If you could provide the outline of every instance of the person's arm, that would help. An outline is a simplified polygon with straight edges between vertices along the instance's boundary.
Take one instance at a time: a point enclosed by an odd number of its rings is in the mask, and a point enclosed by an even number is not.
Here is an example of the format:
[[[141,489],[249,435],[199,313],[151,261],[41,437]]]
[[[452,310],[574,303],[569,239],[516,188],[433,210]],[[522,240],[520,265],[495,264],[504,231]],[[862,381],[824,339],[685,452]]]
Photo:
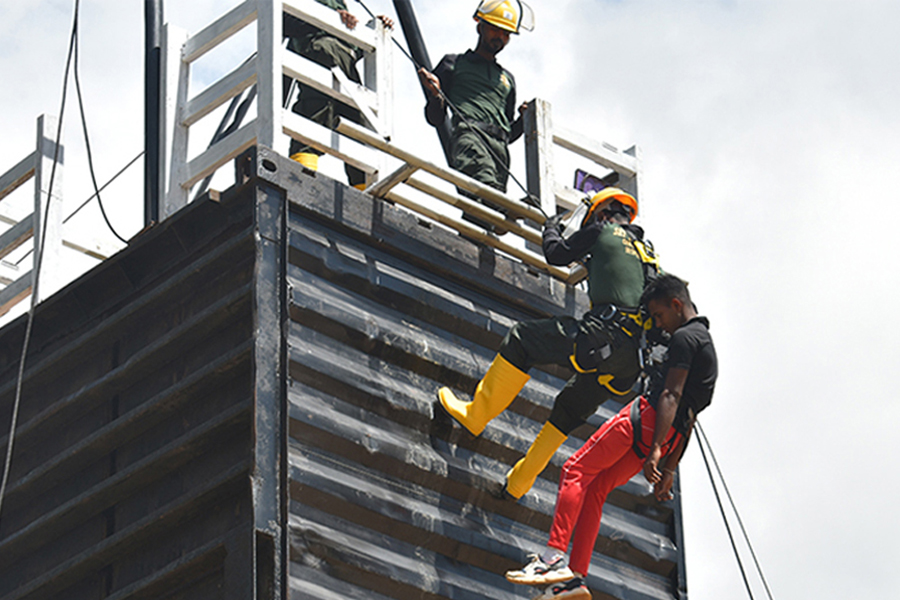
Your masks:
[[[655,484],[662,479],[662,475],[658,470],[658,464],[662,456],[662,446],[673,423],[677,412],[686,380],[689,372],[688,368],[670,367],[667,372],[665,386],[658,402],[656,410],[656,417],[653,438],[647,458],[644,465],[644,475],[648,482]]]
[[[421,67],[418,72],[422,84],[428,92],[425,113],[427,122],[437,128],[445,118],[446,106],[441,92],[448,93],[450,84],[452,80],[452,72],[455,65],[456,55],[446,55],[439,63],[432,73]]]
[[[689,423],[686,435],[681,438],[676,446],[669,455],[665,458],[664,463],[661,467],[662,476],[660,481],[654,484],[654,494],[659,502],[672,499],[671,489],[673,485],[675,472],[692,433],[695,418],[692,418]]]
[[[511,130],[509,138],[509,144],[515,141],[524,133],[524,120],[523,122],[524,111],[527,105],[523,103],[521,106],[517,107],[515,81],[511,73],[506,72],[511,84],[511,91],[507,98],[505,110],[506,116],[511,125]]]
[[[558,221],[544,227],[542,239],[542,250],[548,264],[562,266],[567,265],[580,259],[586,255],[595,242],[604,224],[604,221],[594,220],[567,238],[563,238],[561,232]]]

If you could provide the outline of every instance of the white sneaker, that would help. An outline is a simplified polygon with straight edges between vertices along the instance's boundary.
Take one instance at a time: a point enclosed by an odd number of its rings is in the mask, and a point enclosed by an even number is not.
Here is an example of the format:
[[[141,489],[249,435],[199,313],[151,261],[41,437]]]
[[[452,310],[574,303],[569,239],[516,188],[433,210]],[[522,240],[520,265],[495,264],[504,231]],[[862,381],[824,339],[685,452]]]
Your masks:
[[[590,600],[592,596],[589,590],[584,584],[581,578],[576,577],[568,581],[555,584],[548,587],[540,595],[535,597],[534,600]]]
[[[575,578],[574,574],[565,563],[565,558],[561,557],[550,564],[545,563],[536,553],[529,555],[530,561],[521,570],[507,571],[505,576],[507,580],[513,583],[528,585],[546,585],[563,582]]]

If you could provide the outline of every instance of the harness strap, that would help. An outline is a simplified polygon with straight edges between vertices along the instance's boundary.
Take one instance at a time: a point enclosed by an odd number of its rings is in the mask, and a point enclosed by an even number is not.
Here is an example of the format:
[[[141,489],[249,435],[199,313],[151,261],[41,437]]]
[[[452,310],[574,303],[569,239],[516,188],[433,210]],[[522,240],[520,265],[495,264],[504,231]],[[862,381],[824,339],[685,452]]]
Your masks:
[[[641,449],[639,445],[642,439],[643,432],[640,405],[640,398],[636,398],[632,403],[629,414],[629,416],[633,429],[633,450],[638,457],[643,460],[647,458],[647,454]],[[677,429],[663,444],[664,449],[668,448],[662,459],[671,452],[673,444],[679,435]]]

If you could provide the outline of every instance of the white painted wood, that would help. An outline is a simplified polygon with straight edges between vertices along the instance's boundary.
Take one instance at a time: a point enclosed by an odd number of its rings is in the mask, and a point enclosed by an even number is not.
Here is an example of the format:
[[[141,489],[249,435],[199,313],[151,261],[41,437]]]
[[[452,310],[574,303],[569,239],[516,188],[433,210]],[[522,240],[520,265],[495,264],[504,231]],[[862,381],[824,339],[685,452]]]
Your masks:
[[[284,0],[283,5],[284,11],[338,38],[346,41],[358,47],[367,53],[375,51],[376,44],[374,31],[364,26],[359,25],[352,31],[347,29],[343,24],[337,12],[313,0]]]
[[[563,211],[568,211],[573,209],[581,203],[581,200],[584,195],[583,193],[570,187],[561,185],[557,183],[555,190],[556,203],[557,207]]]
[[[333,88],[333,74],[331,70],[292,52],[286,51],[284,55],[284,63],[283,70],[284,74],[298,81],[301,85],[310,87],[352,107],[359,108],[360,104],[373,108],[378,106],[378,97],[374,92],[352,82],[349,83],[357,88],[355,95],[351,96]]]
[[[371,132],[345,119],[341,119],[336,129],[339,133],[373,147],[436,176],[478,196],[505,208],[514,216],[527,218],[539,223],[544,223],[545,217],[533,207],[527,205],[456,171],[440,167],[412,153],[385,141]]]
[[[184,43],[188,33],[168,26],[164,28],[162,51],[162,67],[164,71],[162,104],[165,108],[166,122],[163,129],[170,133],[171,143],[163,151],[168,158],[169,166],[166,170],[168,185],[160,209],[160,219],[164,220],[185,206],[188,202],[190,189],[180,185],[185,181],[188,156],[189,138],[189,127],[184,124],[184,114],[186,110],[189,93],[191,64],[183,59]]]
[[[376,111],[381,124],[381,134],[389,142],[394,134],[394,86],[393,53],[394,46],[390,30],[386,28],[380,20],[376,19],[374,23],[376,36],[376,50],[374,55],[366,54],[364,61],[364,80],[368,88],[374,89],[377,95],[377,104]],[[388,171],[388,156],[380,155],[377,164],[381,172]]]
[[[615,171],[627,177],[633,177],[637,170],[635,158],[619,151],[609,144],[594,141],[579,133],[563,128],[555,128],[553,139],[556,144],[607,168]]]
[[[3,258],[30,239],[33,234],[33,213],[7,230],[0,237],[0,258]]]
[[[29,296],[32,291],[33,270],[30,270],[5,287],[0,293],[0,318],[7,313],[20,302]]]
[[[639,216],[642,214],[646,207],[644,203],[644,199],[640,198],[640,181],[642,174],[642,155],[641,150],[637,145],[625,150],[623,153],[634,158],[635,164],[635,171],[633,175],[624,177],[620,180],[619,187],[631,194],[639,201]]]
[[[257,58],[252,58],[225,76],[188,102],[181,123],[186,126],[191,126],[208,114],[240,94],[257,82]],[[279,76],[279,90],[281,80]]]
[[[12,263],[5,261],[0,261],[0,283],[4,286],[8,286],[22,276],[22,269],[18,266]]]
[[[387,137],[380,127],[380,121],[367,103],[365,98],[365,94],[372,94],[363,87],[350,80],[338,66],[331,69],[334,78],[338,81],[340,91],[345,91],[353,100],[352,104],[358,108],[368,122],[372,129],[383,137]]]
[[[0,178],[0,200],[6,197],[30,179],[34,175],[35,161],[37,156],[36,152],[32,152],[11,169],[5,173]]]
[[[553,128],[551,108],[549,102],[539,99],[534,99],[528,103],[528,108],[524,115],[526,168],[527,175],[526,184],[529,193],[535,196],[540,200],[542,209],[546,214],[551,215],[556,213],[556,198],[555,194],[556,182],[554,167]]]
[[[39,280],[31,281],[39,302],[55,293],[65,283],[61,257],[62,241],[62,204],[64,149],[60,147],[57,154],[55,141],[59,121],[55,116],[43,115],[37,119],[37,136],[36,149],[38,157],[35,163],[34,225],[35,257],[41,256]],[[53,166],[55,153],[57,165],[54,172]],[[53,172],[52,189],[50,179]]]
[[[254,0],[246,0],[186,41],[184,59],[187,63],[192,63],[245,27],[251,24],[257,17],[256,5]]]
[[[282,154],[286,154],[286,145],[281,134],[282,128],[282,53],[282,0],[255,0],[257,4],[257,52],[256,65],[258,86],[257,105],[257,143],[273,149]]]
[[[287,111],[284,115],[283,132],[292,138],[302,143],[339,159],[361,170],[370,175],[377,173],[377,168],[372,165],[376,157],[372,150],[359,145],[351,151],[336,149],[331,139],[333,131],[318,124]],[[360,158],[360,154],[366,157]]]
[[[188,190],[194,185],[208,175],[213,173],[220,167],[237,156],[248,148],[258,143],[257,134],[259,123],[257,118],[243,126],[187,163],[185,170],[185,177],[180,186]]]
[[[163,28],[161,44],[161,98],[160,185],[161,195],[159,217],[161,221],[172,215],[187,202],[187,194],[172,194],[172,179],[176,154],[183,165],[187,154],[188,128],[183,125],[178,117],[180,106],[184,107],[189,83],[189,65],[181,60],[188,37],[188,32],[167,23]],[[176,182],[175,186],[176,192],[182,190]],[[181,98],[182,104],[178,105]]]
[[[95,239],[87,241],[78,241],[68,238],[63,238],[63,246],[98,260],[103,261],[119,252],[123,248],[115,244]]]

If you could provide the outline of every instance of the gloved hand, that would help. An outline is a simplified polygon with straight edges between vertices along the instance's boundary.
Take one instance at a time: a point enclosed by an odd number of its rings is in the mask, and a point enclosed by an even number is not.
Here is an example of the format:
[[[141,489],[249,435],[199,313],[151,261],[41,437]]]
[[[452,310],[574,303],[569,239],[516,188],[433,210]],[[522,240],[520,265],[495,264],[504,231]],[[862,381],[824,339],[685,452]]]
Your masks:
[[[561,225],[562,219],[566,216],[566,212],[549,217],[543,224],[544,229],[559,229]]]

